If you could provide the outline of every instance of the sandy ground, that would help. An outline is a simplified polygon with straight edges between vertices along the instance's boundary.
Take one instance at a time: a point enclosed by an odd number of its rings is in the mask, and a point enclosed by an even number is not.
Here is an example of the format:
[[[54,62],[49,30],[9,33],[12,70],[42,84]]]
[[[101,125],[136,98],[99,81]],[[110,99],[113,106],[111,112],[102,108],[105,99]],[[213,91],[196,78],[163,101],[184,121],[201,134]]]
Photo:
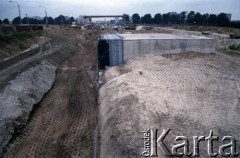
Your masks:
[[[122,66],[110,68],[104,75],[105,83],[100,89],[99,98],[91,79],[94,79],[97,65],[97,32],[91,30],[82,32],[78,31],[53,29],[46,33],[47,38],[51,39],[48,49],[32,57],[15,64],[6,69],[0,71],[0,90],[4,88],[6,84],[22,72],[43,60],[45,60],[58,67],[56,78],[53,88],[48,92],[40,103],[36,105],[25,128],[21,129],[16,129],[14,137],[5,149],[3,157],[94,157],[94,144],[93,135],[99,131],[99,144],[95,146],[98,150],[96,155],[103,158],[110,157],[142,157],[143,139],[143,130],[147,128],[172,129],[171,134],[166,140],[167,145],[172,145],[174,135],[183,135],[190,138],[194,135],[201,135],[208,136],[211,129],[220,139],[225,135],[231,135],[239,141],[240,136],[238,132],[240,128],[239,119],[240,73],[239,69],[240,59],[239,55],[213,54],[206,55],[198,54],[190,54],[158,56],[149,56],[137,58]],[[134,33],[146,33],[151,32],[177,34],[189,34],[200,35],[200,32],[190,32],[166,28],[162,29],[157,28],[153,30],[130,31]],[[200,152],[201,157],[206,157],[206,144],[202,144]],[[97,123],[97,103],[99,99],[99,129],[95,130]],[[113,30],[104,30],[103,33],[117,33]],[[218,148],[218,144],[214,144],[215,152]],[[159,157],[164,157],[160,150]],[[221,40],[222,36],[215,35]]]
[[[93,141],[93,137],[97,119],[96,118],[97,114],[96,99],[96,91],[87,73],[89,68],[96,69],[96,36],[97,34],[93,32],[85,32],[85,33],[74,31],[66,31],[60,35],[59,32],[50,32],[49,36],[53,38],[58,37],[54,41],[59,44],[60,41],[64,41],[63,45],[68,47],[69,43],[75,43],[78,45],[79,49],[72,58],[64,62],[58,69],[55,83],[52,89],[43,99],[39,104],[35,106],[36,108],[32,113],[28,124],[16,137],[9,145],[5,152],[4,157],[76,157],[93,157],[94,153]],[[73,39],[66,41],[63,39],[70,39]]]
[[[219,138],[219,142],[215,142],[213,146],[214,152],[218,152],[223,136],[232,136],[238,141],[237,151],[240,151],[240,136],[239,132],[240,128],[240,102],[239,98],[240,94],[240,55],[231,56],[224,54],[191,54],[156,56],[150,55],[134,59],[121,66],[108,69],[104,75],[106,83],[101,88],[99,94],[99,129],[100,141],[99,157],[103,158],[108,157],[143,157],[142,155],[144,144],[142,130],[156,127],[159,131],[158,136],[159,137],[163,129],[171,131],[164,141],[169,149],[175,143],[180,143],[183,141],[174,142],[175,136],[185,136],[189,138],[190,146],[190,152],[193,152],[193,136],[208,136],[211,129]],[[207,153],[207,141],[200,144],[200,157],[209,157]],[[166,157],[160,149],[158,149],[158,157]]]

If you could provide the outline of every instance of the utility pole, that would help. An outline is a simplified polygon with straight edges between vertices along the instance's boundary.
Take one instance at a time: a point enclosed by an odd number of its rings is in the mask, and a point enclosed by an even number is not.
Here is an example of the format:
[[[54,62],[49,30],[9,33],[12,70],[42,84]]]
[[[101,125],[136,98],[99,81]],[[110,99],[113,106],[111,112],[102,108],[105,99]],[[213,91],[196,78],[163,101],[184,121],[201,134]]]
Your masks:
[[[20,19],[20,24],[22,24],[21,15],[20,6],[18,2],[14,1],[8,1],[11,3],[16,3],[18,6],[19,15]]]
[[[28,26],[29,24],[27,13],[26,14],[26,18]]]
[[[48,24],[48,20],[46,8],[43,6],[38,6],[44,8],[45,9],[45,13],[46,23],[46,27]]]

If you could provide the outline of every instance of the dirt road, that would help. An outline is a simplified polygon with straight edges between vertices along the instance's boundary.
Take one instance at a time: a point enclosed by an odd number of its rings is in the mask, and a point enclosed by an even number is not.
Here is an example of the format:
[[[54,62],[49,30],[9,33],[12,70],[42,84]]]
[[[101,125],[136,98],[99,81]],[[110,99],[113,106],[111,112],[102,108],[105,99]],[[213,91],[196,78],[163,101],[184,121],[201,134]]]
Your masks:
[[[90,78],[87,73],[90,67],[95,68],[97,63],[96,45],[95,40],[97,34],[91,32],[87,33],[75,33],[70,34],[66,33],[61,36],[76,36],[76,39],[81,48],[78,52],[76,52],[72,58],[68,60],[58,69],[55,83],[52,89],[44,98],[39,105],[36,105],[36,108],[32,115],[28,124],[21,133],[10,146],[10,147],[3,156],[5,157],[75,157],[73,156],[82,157],[93,157],[94,152],[93,145],[93,132],[95,131],[97,111],[96,92]]]

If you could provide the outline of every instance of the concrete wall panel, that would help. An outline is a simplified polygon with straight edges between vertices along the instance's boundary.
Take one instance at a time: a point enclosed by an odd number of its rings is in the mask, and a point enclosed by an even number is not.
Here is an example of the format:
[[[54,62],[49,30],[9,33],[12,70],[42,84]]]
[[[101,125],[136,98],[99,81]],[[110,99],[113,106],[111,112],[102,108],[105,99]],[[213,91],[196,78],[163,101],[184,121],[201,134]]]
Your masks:
[[[189,36],[185,35],[181,36],[180,35],[164,34],[116,34],[118,35],[112,34],[108,34],[104,35],[100,35],[99,40],[104,40],[108,41],[109,45],[109,58],[110,66],[116,66],[128,61],[130,59],[147,54],[157,54],[155,55],[173,54],[191,52],[208,53],[215,52],[216,48],[216,40],[211,38],[196,36]]]
[[[130,59],[134,58],[138,56],[141,56],[145,54],[156,54],[160,55],[169,54],[173,54],[191,52],[208,53],[215,52],[216,48],[216,41],[213,39],[155,39],[151,40],[151,39],[147,40],[146,39],[142,40],[124,40],[123,43],[123,61],[125,62]]]

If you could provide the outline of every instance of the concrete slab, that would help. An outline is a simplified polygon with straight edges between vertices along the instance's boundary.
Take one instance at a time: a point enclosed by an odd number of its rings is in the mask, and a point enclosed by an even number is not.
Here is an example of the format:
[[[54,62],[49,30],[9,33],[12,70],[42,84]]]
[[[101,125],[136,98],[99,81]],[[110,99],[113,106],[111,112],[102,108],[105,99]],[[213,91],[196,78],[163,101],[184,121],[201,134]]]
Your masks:
[[[105,66],[116,66],[128,61],[129,60],[142,55],[149,54],[163,55],[166,54],[176,54],[190,52],[206,53],[210,53],[215,52],[216,48],[216,40],[211,38],[201,36],[185,35],[163,34],[106,34],[101,36],[100,34],[99,41],[105,41],[108,45],[105,50],[104,54],[100,51],[98,52],[99,56],[99,63],[101,68]],[[104,58],[104,62],[100,60]],[[105,61],[109,61],[106,65]],[[99,44],[99,49],[101,46]],[[106,56],[107,53],[107,58]]]
[[[145,40],[150,39],[152,40],[157,39],[212,39],[210,38],[205,37],[201,36],[187,35],[182,35],[166,34],[117,34],[117,36],[118,36],[124,40]],[[108,37],[109,39],[109,36],[105,36]]]

